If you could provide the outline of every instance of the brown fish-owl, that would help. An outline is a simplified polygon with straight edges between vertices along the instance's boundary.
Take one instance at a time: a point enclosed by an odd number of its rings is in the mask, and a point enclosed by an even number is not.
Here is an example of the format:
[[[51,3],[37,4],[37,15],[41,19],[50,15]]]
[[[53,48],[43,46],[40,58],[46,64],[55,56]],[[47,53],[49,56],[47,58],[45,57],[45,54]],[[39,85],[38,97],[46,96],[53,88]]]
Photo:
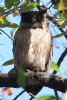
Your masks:
[[[16,66],[17,72],[19,68],[22,67],[26,70],[28,69],[34,71],[37,69],[37,70],[42,71],[47,71],[49,70],[52,59],[52,39],[51,34],[47,26],[46,18],[46,14],[41,13],[43,12],[37,11],[28,11],[30,12],[22,13],[21,16],[21,21],[20,26],[15,35],[14,48],[13,47],[14,55],[14,65]]]

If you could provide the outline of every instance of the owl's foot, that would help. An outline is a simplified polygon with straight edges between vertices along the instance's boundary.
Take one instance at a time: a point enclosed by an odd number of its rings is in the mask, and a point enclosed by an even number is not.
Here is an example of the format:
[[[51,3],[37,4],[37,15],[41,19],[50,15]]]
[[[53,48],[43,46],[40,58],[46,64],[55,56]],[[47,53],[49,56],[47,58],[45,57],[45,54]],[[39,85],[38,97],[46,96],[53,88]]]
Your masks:
[[[35,67],[34,72],[40,72],[40,71],[37,67],[36,69]]]

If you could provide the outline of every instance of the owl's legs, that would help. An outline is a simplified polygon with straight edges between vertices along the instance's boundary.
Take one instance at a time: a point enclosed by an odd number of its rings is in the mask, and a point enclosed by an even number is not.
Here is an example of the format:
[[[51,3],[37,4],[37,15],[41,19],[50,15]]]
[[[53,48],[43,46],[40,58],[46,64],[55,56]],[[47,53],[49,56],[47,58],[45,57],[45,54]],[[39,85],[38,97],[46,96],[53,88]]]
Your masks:
[[[35,68],[34,71],[36,72],[40,72],[39,68]]]

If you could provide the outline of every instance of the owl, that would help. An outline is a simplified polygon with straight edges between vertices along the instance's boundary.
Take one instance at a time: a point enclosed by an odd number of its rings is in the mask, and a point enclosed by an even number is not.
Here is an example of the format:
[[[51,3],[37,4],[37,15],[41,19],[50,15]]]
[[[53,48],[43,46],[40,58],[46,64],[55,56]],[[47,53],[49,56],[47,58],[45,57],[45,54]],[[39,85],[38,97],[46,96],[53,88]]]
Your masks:
[[[25,70],[29,69],[27,70],[38,71],[43,71],[47,72],[50,68],[50,66],[52,59],[52,39],[50,31],[47,26],[46,17],[46,13],[43,13],[39,11],[29,11],[21,14],[21,19],[20,26],[17,31],[15,35],[13,48],[14,58],[14,64],[16,67],[17,72],[21,66],[24,70]]]

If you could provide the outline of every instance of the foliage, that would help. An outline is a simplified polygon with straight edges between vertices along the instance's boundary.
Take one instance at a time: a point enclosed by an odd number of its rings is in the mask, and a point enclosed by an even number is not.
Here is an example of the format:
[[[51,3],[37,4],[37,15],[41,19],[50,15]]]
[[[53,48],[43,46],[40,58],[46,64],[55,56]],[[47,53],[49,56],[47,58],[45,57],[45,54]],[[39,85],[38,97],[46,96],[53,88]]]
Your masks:
[[[29,2],[29,0],[19,1],[21,0],[5,0],[4,3],[4,5],[0,6],[0,28],[4,28],[6,27],[13,28],[17,28],[20,26],[16,24],[17,23],[11,22],[9,21],[8,17],[11,13],[13,16],[14,17],[19,16],[20,13],[22,13],[26,12],[30,10],[32,10],[39,5],[39,2]],[[60,34],[56,35],[57,36],[53,36],[53,38],[57,38],[66,34],[67,30],[63,30],[67,25],[67,0],[51,0],[52,5],[53,9],[57,10],[56,11],[52,18],[52,19],[53,20],[49,19],[55,26],[57,26],[60,31],[61,31]],[[18,72],[18,77],[17,82],[19,86],[24,87],[25,87],[26,80],[25,79],[24,72],[22,68],[20,68]],[[39,98],[35,98],[38,100],[52,100],[56,99],[55,97],[51,96],[43,96]],[[52,61],[51,67],[52,69],[57,71],[58,72],[59,70],[58,65],[53,62]],[[14,63],[13,59],[10,60],[5,62],[3,65],[4,66],[10,65]],[[11,91],[7,88],[5,90],[3,89],[0,93],[4,93],[6,90],[9,95],[11,93]],[[51,7],[47,8],[50,9],[50,8]],[[13,35],[13,33],[10,34]],[[10,91],[10,93],[8,92]]]
[[[5,62],[1,65],[5,66],[9,65],[14,64],[14,60],[12,59],[10,60]]]
[[[23,87],[25,87],[26,82],[24,72],[24,70],[20,67],[18,71],[18,76],[17,80],[18,86]]]
[[[38,3],[37,2],[33,2],[33,3],[26,4],[25,6],[21,7],[21,11],[20,9],[21,13],[23,13],[29,11],[37,6]]]
[[[38,100],[56,100],[56,97],[52,96],[42,96],[42,97],[35,99]]]
[[[26,3],[29,1],[25,0],[23,1],[25,2],[20,2],[20,0],[10,0],[12,1],[8,0],[5,0],[4,4],[5,2],[5,6],[4,7],[0,7],[0,27],[4,27],[17,28],[18,26],[18,25],[12,22],[9,22],[7,18],[5,17],[8,16],[10,14],[15,13],[19,13],[19,9],[20,11],[20,13],[26,12],[34,8],[38,5],[38,2]],[[19,5],[20,5],[20,6],[19,7]]]
[[[60,11],[63,10],[67,10],[67,0],[60,0],[54,7]]]
[[[57,64],[54,64],[56,63],[52,61],[51,66],[52,69],[58,72],[59,72],[59,68],[58,68]]]
[[[51,68],[56,71],[59,72],[59,68],[58,68],[57,64],[54,64],[56,63],[52,61],[51,65],[50,69]],[[9,60],[3,63],[3,64],[1,65],[6,66],[14,64],[14,59],[10,59],[12,60]]]
[[[10,22],[6,19],[8,18],[2,17],[4,18],[0,18],[0,26],[3,28],[4,27],[17,28],[18,26],[18,25],[12,22]]]
[[[51,0],[52,4],[54,5],[54,9],[56,9],[56,13],[54,15],[54,19],[53,17],[52,21],[55,25],[55,26],[59,27],[58,28],[61,32],[61,33],[53,37],[53,38],[57,38],[66,34],[67,31],[65,30],[64,32],[63,27],[64,29],[67,25],[67,0]]]

